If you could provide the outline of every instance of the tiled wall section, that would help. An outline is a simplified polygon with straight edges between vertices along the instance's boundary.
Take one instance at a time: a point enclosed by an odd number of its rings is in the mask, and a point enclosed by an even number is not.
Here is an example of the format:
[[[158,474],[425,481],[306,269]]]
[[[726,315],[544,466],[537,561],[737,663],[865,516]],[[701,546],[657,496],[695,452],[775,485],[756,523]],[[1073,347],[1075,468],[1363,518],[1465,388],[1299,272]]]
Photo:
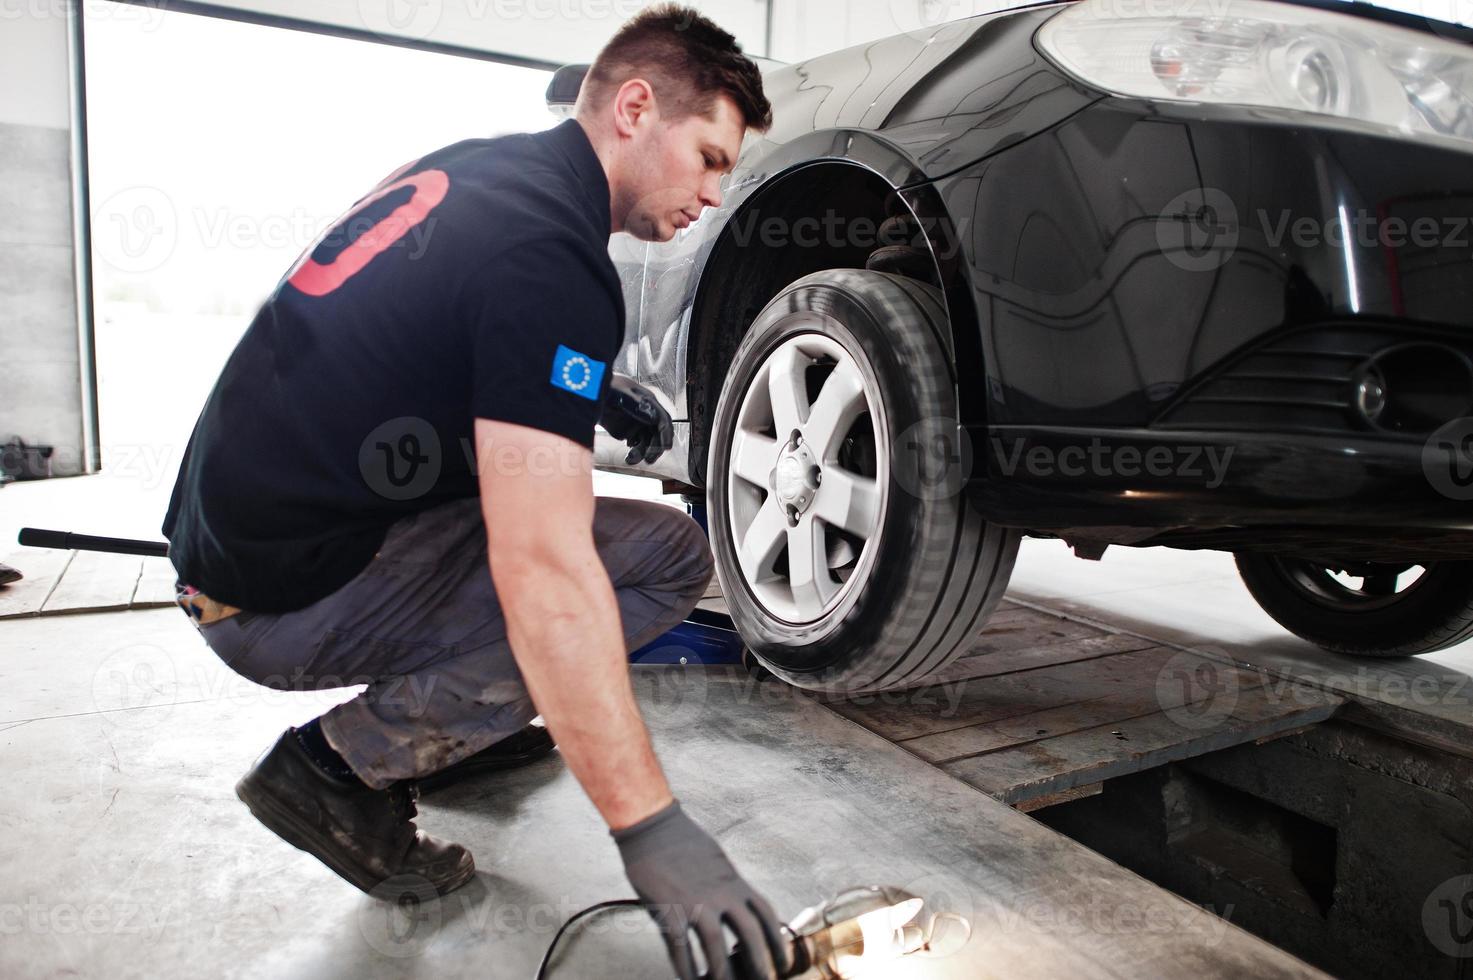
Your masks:
[[[0,267],[0,442],[18,434],[28,442],[55,445],[54,476],[80,473],[82,425],[72,244],[68,133],[67,129],[0,122]]]

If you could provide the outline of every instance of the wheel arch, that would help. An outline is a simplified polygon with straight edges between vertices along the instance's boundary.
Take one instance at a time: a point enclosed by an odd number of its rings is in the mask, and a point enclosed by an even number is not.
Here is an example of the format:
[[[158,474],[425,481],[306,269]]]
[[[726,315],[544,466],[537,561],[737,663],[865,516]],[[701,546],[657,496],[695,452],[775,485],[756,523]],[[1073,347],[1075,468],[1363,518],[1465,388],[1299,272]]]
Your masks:
[[[971,284],[954,225],[937,190],[899,149],[868,132],[826,132],[786,144],[778,155],[757,165],[770,176],[752,189],[726,220],[699,275],[688,328],[686,381],[690,428],[689,472],[697,486],[704,486],[712,417],[730,362],[745,333],[766,303],[781,289],[808,274],[830,268],[863,268],[873,246],[858,218],[877,224],[903,208],[918,224],[945,298],[950,335],[942,340],[957,367],[962,424],[980,424],[985,404],[981,346]],[[816,219],[825,232],[815,241],[794,226],[803,218]],[[775,218],[782,242],[776,245],[762,229]],[[841,232],[831,235],[823,222],[832,213]]]

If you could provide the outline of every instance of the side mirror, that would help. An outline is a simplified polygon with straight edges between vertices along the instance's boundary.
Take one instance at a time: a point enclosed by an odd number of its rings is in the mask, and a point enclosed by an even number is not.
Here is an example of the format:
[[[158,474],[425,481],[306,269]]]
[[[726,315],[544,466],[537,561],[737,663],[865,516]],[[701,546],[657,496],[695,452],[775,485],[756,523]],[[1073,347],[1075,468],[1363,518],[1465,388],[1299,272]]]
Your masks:
[[[590,66],[586,64],[576,64],[559,67],[553,74],[546,92],[546,102],[550,111],[560,118],[571,118],[585,76]]]

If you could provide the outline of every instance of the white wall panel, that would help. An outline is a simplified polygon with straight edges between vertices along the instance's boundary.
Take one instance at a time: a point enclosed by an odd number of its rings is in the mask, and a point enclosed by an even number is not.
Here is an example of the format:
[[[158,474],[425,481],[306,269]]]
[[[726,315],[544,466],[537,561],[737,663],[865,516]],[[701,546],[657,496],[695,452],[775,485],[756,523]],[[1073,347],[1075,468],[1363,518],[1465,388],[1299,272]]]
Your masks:
[[[0,442],[16,434],[30,442],[54,446],[53,471],[62,476],[85,469],[86,450],[84,432],[88,411],[84,404],[73,238],[70,102],[71,94],[66,5],[61,2],[16,3],[0,0],[0,176],[0,334]]]
[[[68,25],[63,2],[22,4],[13,0],[0,0],[0,122],[59,128],[69,127]]]
[[[649,4],[649,0],[214,0],[212,6],[302,21],[353,31],[367,31],[389,38],[422,41],[562,63],[588,61],[623,22]],[[754,54],[764,52],[767,0],[698,0],[691,4],[731,32]]]
[[[771,57],[781,61],[792,62],[904,32],[933,27],[942,23],[1017,5],[1022,0],[773,0],[773,37]]]

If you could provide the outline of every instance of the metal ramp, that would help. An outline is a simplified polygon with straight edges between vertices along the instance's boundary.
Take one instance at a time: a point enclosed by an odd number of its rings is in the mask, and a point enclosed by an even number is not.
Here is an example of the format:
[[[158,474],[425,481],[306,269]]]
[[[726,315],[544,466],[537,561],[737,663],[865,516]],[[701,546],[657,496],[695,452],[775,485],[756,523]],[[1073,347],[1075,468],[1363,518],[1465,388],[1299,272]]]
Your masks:
[[[1005,599],[970,652],[917,689],[823,701],[830,709],[992,797],[1026,811],[1098,792],[1108,779],[1251,742],[1266,742],[1326,720],[1344,704],[1343,696],[1233,664],[1227,658],[1165,644],[1096,624],[1064,617],[1028,603]],[[717,600],[707,600],[707,608],[722,608]]]

